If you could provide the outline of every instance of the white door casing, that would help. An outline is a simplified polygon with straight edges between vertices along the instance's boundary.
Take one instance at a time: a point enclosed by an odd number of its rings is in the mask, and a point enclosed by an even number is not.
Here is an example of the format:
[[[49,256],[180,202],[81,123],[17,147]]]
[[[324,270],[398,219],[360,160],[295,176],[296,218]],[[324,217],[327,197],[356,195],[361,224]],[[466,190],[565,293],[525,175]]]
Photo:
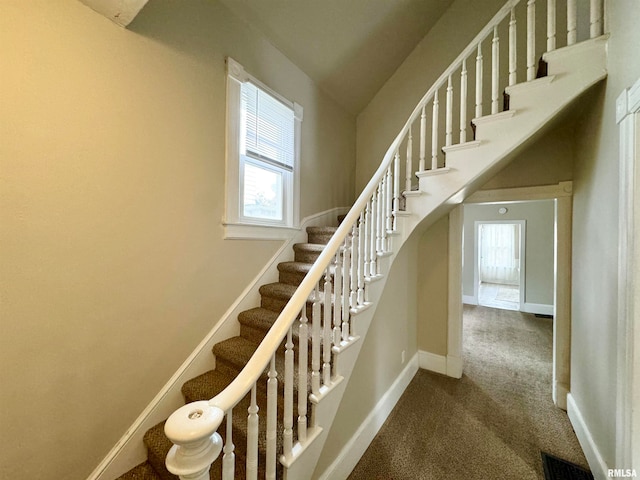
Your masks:
[[[554,290],[553,360],[553,372],[552,397],[555,404],[566,411],[570,380],[570,341],[571,319],[571,240],[572,208],[572,181],[552,185],[477,191],[466,199],[464,203],[490,203],[539,200],[555,200],[554,263],[555,267]],[[449,340],[448,344],[449,352],[462,344],[462,314],[450,308],[448,322]],[[458,230],[462,230],[463,215],[450,216],[450,238],[455,237]],[[458,280],[458,290],[461,284],[462,261],[455,263],[450,261],[450,277]],[[462,256],[462,242],[454,242],[450,241],[450,256],[455,257]]]
[[[640,325],[637,320],[637,312],[636,299],[640,297],[640,284],[636,279],[636,273],[640,267],[640,195],[635,188],[640,182],[640,78],[632,87],[624,90],[618,98],[616,106],[616,120],[619,126],[620,137],[619,160],[619,203],[618,314],[617,337],[618,355],[617,360],[616,425],[616,468],[633,468],[640,469],[640,414],[637,409],[640,404],[640,383],[637,378],[640,373]]]

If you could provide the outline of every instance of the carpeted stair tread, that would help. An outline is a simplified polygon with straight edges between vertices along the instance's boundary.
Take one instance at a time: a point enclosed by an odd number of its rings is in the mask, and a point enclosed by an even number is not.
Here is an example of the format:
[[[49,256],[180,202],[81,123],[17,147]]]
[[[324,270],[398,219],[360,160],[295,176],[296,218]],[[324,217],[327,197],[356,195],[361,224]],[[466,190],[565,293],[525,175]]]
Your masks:
[[[280,282],[274,282],[276,283],[267,284],[260,287],[259,292],[261,295],[261,307],[275,312],[280,313],[295,292],[297,288],[296,286]],[[307,318],[312,319],[312,308],[314,295],[313,291],[307,301],[307,309],[306,307]],[[323,297],[323,293],[319,291],[319,300],[322,301]]]
[[[253,342],[257,343],[261,341],[269,330],[278,317],[279,313],[260,307],[239,313],[238,319],[241,325],[241,336]],[[301,322],[297,319],[292,326],[292,334],[295,348],[299,348],[299,329]],[[311,336],[309,332],[309,344],[311,342]],[[308,323],[310,333],[311,325],[309,321]],[[281,347],[284,348],[285,339]]]
[[[279,272],[279,280],[280,282],[298,286],[302,281],[312,267],[313,263],[308,263],[293,261],[289,261],[287,262],[282,262],[277,265],[277,268]]]
[[[228,386],[245,366],[266,334],[273,325],[282,310],[336,231],[338,227],[307,227],[308,242],[293,245],[294,261],[279,263],[280,281],[260,286],[259,292],[262,298],[261,306],[240,313],[238,317],[241,327],[240,335],[215,344],[212,350],[216,358],[216,368],[184,382],[182,390],[186,403],[213,398]],[[148,450],[148,461],[137,466],[122,476],[119,480],[174,480],[178,478],[167,471],[164,463],[167,454],[172,445],[164,433],[164,421],[148,430],[143,437]],[[234,443],[236,447],[236,478],[246,477],[245,465],[247,409],[250,403],[249,393],[233,409]],[[260,432],[259,439],[259,477],[264,477],[266,443],[266,389],[268,367],[257,381]],[[278,384],[277,409],[277,434],[278,452],[282,446],[284,399],[284,342],[276,354],[275,360]],[[298,402],[297,397],[298,386],[299,330],[300,322],[298,318],[293,325],[292,334],[295,352],[293,389],[294,393],[294,442],[297,435],[296,423]],[[210,476],[212,480],[221,479],[221,454],[211,467]],[[309,338],[311,335],[311,313],[314,297],[313,292],[307,302],[307,315],[309,319]],[[308,351],[307,387],[310,391],[311,377],[311,351]],[[218,430],[224,439],[227,422],[223,422]],[[282,466],[277,462],[278,478],[282,478]],[[311,415],[311,404],[307,403],[308,415]],[[319,300],[323,299],[323,293],[319,291]]]
[[[307,227],[308,243],[327,244],[337,229],[337,227]]]
[[[323,251],[326,245],[321,244],[307,243],[300,243],[298,244],[294,244],[293,247],[295,258],[294,256],[295,261],[313,263]]]
[[[278,271],[283,272],[291,272],[302,273],[306,274],[310,270],[313,265],[312,263],[301,262],[295,261],[288,261],[286,262],[282,262],[277,265]]]
[[[213,348],[213,352],[216,357],[216,369],[228,376],[233,371],[235,376],[243,369],[250,359],[258,345],[258,344],[241,337],[233,337],[224,341],[217,343]],[[279,385],[284,385],[284,352],[279,350],[276,354],[275,365]],[[267,380],[268,366],[263,372],[257,383],[260,390],[265,389]],[[294,381],[294,391],[297,391],[298,385],[298,356],[295,354]],[[311,384],[311,374],[309,368],[311,360],[310,356],[308,357],[307,382],[309,389]]]
[[[117,478],[116,480],[161,480],[161,478],[154,469],[148,461],[133,468],[123,475]]]
[[[210,370],[185,382],[182,387],[182,393],[185,399],[185,403],[203,400],[209,400],[219,393],[233,381],[233,378],[217,370]]]

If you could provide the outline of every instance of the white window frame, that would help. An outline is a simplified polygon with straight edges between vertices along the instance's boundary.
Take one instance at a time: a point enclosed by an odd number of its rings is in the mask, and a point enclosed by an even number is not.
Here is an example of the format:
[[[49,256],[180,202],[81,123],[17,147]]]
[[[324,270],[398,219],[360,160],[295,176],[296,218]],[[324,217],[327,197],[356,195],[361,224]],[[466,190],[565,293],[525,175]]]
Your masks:
[[[300,181],[300,140],[303,109],[300,105],[283,97],[247,73],[242,65],[227,56],[227,77],[226,142],[226,177],[225,208],[223,222],[225,238],[281,239],[288,238],[292,231],[297,231],[299,225]],[[293,109],[294,115],[294,161],[292,173],[283,177],[283,219],[276,221],[247,217],[243,216],[243,171],[245,160],[241,152],[241,88],[243,83],[249,81]]]

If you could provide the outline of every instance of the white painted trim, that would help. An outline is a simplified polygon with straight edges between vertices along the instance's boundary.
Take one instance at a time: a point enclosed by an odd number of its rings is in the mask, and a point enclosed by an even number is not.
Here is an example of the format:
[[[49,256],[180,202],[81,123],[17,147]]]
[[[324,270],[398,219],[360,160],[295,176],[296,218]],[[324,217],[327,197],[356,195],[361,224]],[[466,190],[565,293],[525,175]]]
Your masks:
[[[455,356],[447,355],[446,360],[446,375],[450,377],[458,379],[462,377],[463,369],[463,358],[460,356]]]
[[[223,223],[225,240],[234,239],[269,240],[276,240],[280,239],[285,240],[289,238],[301,229],[300,228],[280,226],[269,226],[238,223]]]
[[[104,16],[123,28],[130,24],[146,4],[149,0],[120,0],[116,2],[108,0],[79,0],[83,3],[98,13]]]
[[[586,458],[590,468],[596,480],[605,480],[609,478],[607,474],[609,467],[604,460],[582,415],[571,393],[567,394],[567,411],[569,418]]]
[[[554,382],[554,402],[558,408],[567,411],[567,400],[569,393],[569,388],[568,386],[558,382]]]
[[[237,239],[277,239],[288,238],[278,228],[296,228],[299,224],[300,187],[300,150],[301,123],[303,118],[303,107],[283,96],[247,73],[242,65],[230,57],[227,57],[226,107],[225,166],[225,206],[223,218],[224,238]],[[246,157],[241,154],[241,92],[242,84],[249,81],[292,109],[294,113],[294,160],[292,173],[285,170],[282,174],[283,204],[283,219],[279,221],[261,221],[243,216],[242,209],[244,165]],[[251,237],[254,232],[258,237]],[[246,224],[246,228],[239,227]]]
[[[463,295],[462,298],[463,304],[472,305],[478,305],[476,297],[468,295]]]
[[[557,406],[565,409],[566,399],[566,388],[558,390],[559,385],[570,385],[571,313],[571,245],[572,198],[573,186],[571,180],[553,185],[486,190],[480,190],[469,196],[463,203],[505,203],[517,201],[547,200],[554,199],[556,204],[555,211],[555,239],[556,245],[554,263],[555,267],[554,290],[554,297],[553,366],[552,398]],[[474,300],[464,296],[465,303],[473,304]],[[455,246],[456,249],[462,249],[462,244]]]
[[[516,110],[507,110],[502,112],[483,116],[472,119],[472,123],[476,126],[479,126],[485,124],[508,119],[513,117],[517,112]]]
[[[616,468],[640,467],[640,415],[634,408],[640,401],[640,383],[637,379],[640,363],[638,356],[640,349],[640,327],[636,318],[638,291],[638,285],[636,273],[638,269],[639,243],[637,239],[640,222],[640,197],[636,191],[640,176],[640,79],[631,87],[622,91],[616,102],[616,121],[619,126],[619,187],[618,302],[616,392]]]
[[[554,185],[550,185],[527,187],[522,187],[486,190],[480,190],[474,193],[464,200],[464,204],[475,203],[494,203],[520,201],[543,200],[572,196],[573,186],[571,181],[565,181]]]
[[[342,450],[338,456],[317,479],[321,480],[343,479],[347,478],[369,446],[418,370],[419,365],[417,353],[410,361],[391,386],[378,402]]]
[[[418,352],[419,360],[419,364],[420,368],[431,371],[437,373],[445,375],[447,374],[447,357],[442,355],[435,354],[433,353],[420,350]]]
[[[554,315],[554,305],[530,303],[526,302],[522,306],[521,311],[526,313],[546,315]]]
[[[86,480],[111,480],[124,473],[146,459],[146,450],[142,442],[143,435],[152,426],[165,419],[184,402],[180,389],[183,382],[213,367],[211,349],[214,344],[239,333],[237,314],[241,311],[254,306],[259,299],[259,287],[277,277],[277,264],[290,257],[294,243],[302,241],[308,226],[319,226],[337,223],[337,216],[348,211],[349,207],[338,207],[306,217],[303,221],[301,229],[288,229],[290,236],[277,251],[227,310],[206,336],[138,417]]]
[[[442,147],[442,152],[447,153],[470,149],[479,147],[482,142],[481,140],[472,140],[474,141],[469,141],[462,143]]]

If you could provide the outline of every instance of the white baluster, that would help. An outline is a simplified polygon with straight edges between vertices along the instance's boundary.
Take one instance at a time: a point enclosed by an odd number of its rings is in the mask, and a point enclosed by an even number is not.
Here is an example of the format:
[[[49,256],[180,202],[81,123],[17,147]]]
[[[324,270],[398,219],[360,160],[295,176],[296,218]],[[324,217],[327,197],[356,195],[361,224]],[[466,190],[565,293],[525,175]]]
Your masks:
[[[377,222],[376,213],[378,210],[378,204],[375,189],[369,201],[371,204],[371,246],[369,249],[369,253],[371,254],[371,258],[369,262],[369,271],[373,277],[378,275],[378,257],[376,232],[378,231],[378,226]]]
[[[499,44],[498,29],[496,25],[494,28],[492,43],[492,96],[491,113],[494,114],[498,113],[499,109]]]
[[[426,105],[423,105],[421,113],[420,128],[420,147],[419,156],[419,171],[421,172],[425,171],[426,167]]]
[[[535,0],[528,0],[527,5],[527,81],[534,80],[536,75],[535,60],[536,55],[535,50]]]
[[[312,373],[311,377],[312,391],[313,395],[319,395],[320,387],[320,378],[321,330],[321,307],[320,300],[319,285],[317,283],[314,291],[314,301],[312,305]]]
[[[331,385],[331,355],[332,339],[331,318],[332,304],[331,300],[332,294],[332,288],[330,280],[330,272],[328,267],[325,271],[324,296],[323,340],[323,370],[322,368],[323,383],[326,387]]]
[[[448,78],[448,83],[446,93],[446,116],[445,139],[445,145],[448,146],[452,145],[453,137],[453,93],[452,78],[450,74]]]
[[[275,354],[271,359],[267,383],[267,415],[266,448],[266,478],[269,480],[275,480],[276,476],[277,440],[277,414],[278,392],[278,385],[277,374],[275,366]]]
[[[342,276],[344,280],[344,287],[342,290],[342,294],[339,298],[336,295],[334,303],[336,308],[342,308],[342,324],[340,327],[340,334],[343,340],[347,339],[349,335],[349,304],[350,298],[349,285],[351,285],[350,277],[351,271],[351,246],[349,243],[350,239],[348,235],[344,240],[344,262],[342,262]],[[371,216],[370,207],[371,202],[367,202],[367,209],[369,212],[369,221]],[[371,239],[367,238],[367,242],[371,249]],[[366,229],[370,229],[368,225]],[[369,265],[371,268],[371,264],[369,261]]]
[[[350,257],[350,268],[349,275],[350,279],[349,290],[350,291],[349,296],[350,300],[349,303],[350,307],[356,308],[358,303],[358,292],[357,247],[359,240],[359,231],[356,223],[352,226]]]
[[[256,399],[256,385],[254,384],[251,390],[251,401],[248,409],[247,430],[247,445],[246,468],[246,475],[248,480],[257,480],[258,466],[258,444],[259,422],[258,412],[259,410]]]
[[[371,259],[370,248],[371,244],[370,237],[370,199],[366,205],[364,211],[364,245],[362,253],[364,261],[364,276],[368,278],[368,277],[372,276],[370,269],[370,257]],[[347,240],[345,239],[345,253],[348,245]]]
[[[481,42],[478,45],[476,60],[476,88],[475,95],[476,93],[475,110],[475,117],[478,118],[482,117],[483,103],[483,57],[481,49]]]
[[[466,59],[463,59],[461,74],[460,104],[460,143],[466,143],[467,123],[467,75],[468,77],[467,70]]]
[[[412,183],[411,185],[413,175],[412,168],[412,147],[413,149],[412,142],[413,142],[412,137],[412,131],[410,127],[408,134],[407,147],[406,155],[405,176],[406,177],[405,184],[405,191],[411,191],[412,187]]]
[[[304,445],[307,440],[307,399],[308,353],[308,322],[305,305],[301,311],[301,315],[299,331],[299,350],[298,373],[298,439],[300,443]]]
[[[376,248],[377,252],[383,252],[382,239],[382,235],[381,233],[384,223],[382,212],[383,212],[383,197],[382,193],[384,180],[384,175],[383,178],[377,187],[377,191],[376,206],[377,209],[376,214]]]
[[[567,0],[567,45],[569,46],[575,44],[577,40],[577,5],[576,0]]]
[[[223,451],[224,453],[222,461],[222,480],[233,480],[235,475],[235,445],[233,444],[232,433],[233,428],[232,423],[232,409],[229,409],[226,413],[226,436],[225,445]]]
[[[292,340],[292,328],[290,327],[287,335],[287,339],[285,345],[284,386],[283,428],[283,453],[285,459],[290,459],[292,455],[293,439],[293,403],[294,381],[294,344]]]
[[[337,250],[334,263],[335,264],[333,285],[334,290],[333,327],[333,338],[339,338],[341,335],[339,331],[342,323],[342,317],[343,313],[341,301],[343,288],[343,264],[342,266],[343,258],[340,249]]]
[[[386,190],[385,194],[386,202],[385,206],[386,214],[386,227],[384,233],[385,238],[386,242],[385,244],[386,246],[385,250],[389,250],[390,246],[388,243],[388,235],[392,230],[393,219],[392,208],[392,185],[393,183],[391,165],[387,168],[386,179]]]
[[[517,30],[516,23],[515,10],[513,7],[510,14],[509,29],[509,86],[515,85],[517,82]]]
[[[394,158],[393,183],[393,223],[392,228],[394,232],[397,228],[397,219],[398,213],[400,209],[400,156],[397,152]],[[365,273],[363,270],[363,275]]]
[[[548,52],[552,51],[556,49],[556,0],[547,0],[547,50]]]
[[[595,38],[603,34],[602,7],[602,0],[591,0],[590,5],[590,38]]]
[[[432,145],[431,152],[431,170],[434,171],[438,168],[438,127],[439,107],[438,90],[436,89],[434,93],[433,105],[432,114]]]
[[[364,247],[364,212],[361,212],[359,222],[357,225],[358,234],[357,239],[356,252],[352,254],[356,256],[357,262],[357,287],[358,285],[357,294],[357,301],[358,305],[364,305],[364,257],[362,254]]]
[[[343,340],[348,339],[348,323],[350,312],[350,297],[351,273],[351,260],[353,239],[349,236],[345,237],[344,252],[343,274],[344,280],[344,289],[340,302],[343,314],[342,315],[341,335]]]

